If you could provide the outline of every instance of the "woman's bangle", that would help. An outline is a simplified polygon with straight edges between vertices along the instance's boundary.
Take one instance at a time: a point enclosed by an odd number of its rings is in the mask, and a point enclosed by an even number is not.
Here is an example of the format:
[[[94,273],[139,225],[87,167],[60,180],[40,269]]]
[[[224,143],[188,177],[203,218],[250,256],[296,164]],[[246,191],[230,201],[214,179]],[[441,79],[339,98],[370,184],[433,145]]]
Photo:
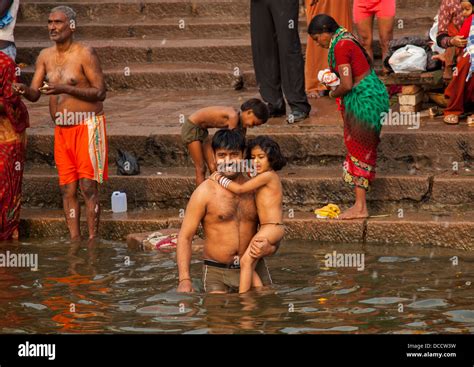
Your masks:
[[[185,278],[180,280],[179,279],[179,283],[183,282],[183,281],[187,280],[191,281],[193,279],[189,278]]]
[[[329,93],[329,97],[331,98],[335,98],[334,95],[333,91],[331,90]]]

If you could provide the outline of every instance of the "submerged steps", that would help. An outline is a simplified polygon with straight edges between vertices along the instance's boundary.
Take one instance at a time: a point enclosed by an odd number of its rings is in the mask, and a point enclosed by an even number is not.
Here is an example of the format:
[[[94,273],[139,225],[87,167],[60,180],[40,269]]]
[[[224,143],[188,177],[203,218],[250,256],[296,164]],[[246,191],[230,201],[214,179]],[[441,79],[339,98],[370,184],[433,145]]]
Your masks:
[[[295,212],[293,218],[285,218],[286,232],[285,239],[296,239],[315,240],[325,243],[355,243],[402,245],[433,246],[447,247],[455,249],[474,250],[474,212],[443,216],[418,213],[407,213],[403,218],[399,218],[395,215],[381,218],[371,218],[364,220],[341,221],[318,219],[311,213]],[[103,213],[101,220],[100,234],[105,239],[124,240],[127,234],[133,233],[153,231],[166,228],[179,228],[182,220],[177,212],[154,210],[130,211],[124,214]],[[64,237],[68,235],[62,211],[46,209],[32,209],[24,208],[19,232],[25,237],[41,238],[46,237]],[[87,233],[84,218],[81,222],[83,234]]]

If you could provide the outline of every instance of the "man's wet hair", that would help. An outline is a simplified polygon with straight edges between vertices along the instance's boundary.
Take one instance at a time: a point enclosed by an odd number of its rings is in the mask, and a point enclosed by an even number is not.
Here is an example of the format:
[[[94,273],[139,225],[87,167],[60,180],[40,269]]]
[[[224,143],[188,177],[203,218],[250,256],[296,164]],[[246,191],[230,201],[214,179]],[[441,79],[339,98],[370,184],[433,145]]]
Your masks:
[[[76,23],[77,14],[76,13],[71,7],[62,5],[61,6],[53,7],[55,8],[51,9],[50,14],[57,12],[59,12],[63,13],[67,17],[69,21],[74,21],[72,22]]]
[[[255,116],[264,123],[268,121],[269,115],[269,110],[267,106],[264,102],[259,99],[255,98],[253,98],[248,100],[242,104],[240,110],[243,112],[250,110],[252,110]]]
[[[215,153],[219,149],[223,149],[236,151],[237,150],[243,152],[245,151],[246,143],[245,138],[241,131],[237,129],[220,129],[214,134],[212,141],[212,148]]]
[[[267,155],[269,163],[271,167],[274,171],[278,171],[282,169],[287,163],[287,159],[282,155],[281,150],[279,144],[269,137],[262,135],[250,140],[247,145],[246,155],[246,159],[251,160],[251,155],[252,149],[256,147],[260,147]]]

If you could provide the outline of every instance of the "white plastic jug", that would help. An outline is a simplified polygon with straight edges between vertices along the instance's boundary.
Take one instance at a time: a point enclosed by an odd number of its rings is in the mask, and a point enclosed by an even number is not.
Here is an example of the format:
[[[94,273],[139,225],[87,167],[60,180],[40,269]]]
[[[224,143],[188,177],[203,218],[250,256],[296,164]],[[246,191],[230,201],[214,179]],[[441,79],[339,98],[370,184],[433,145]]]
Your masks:
[[[126,194],[127,193],[116,191],[112,193],[111,199],[112,205],[112,209],[113,213],[120,213],[127,212],[127,198]]]

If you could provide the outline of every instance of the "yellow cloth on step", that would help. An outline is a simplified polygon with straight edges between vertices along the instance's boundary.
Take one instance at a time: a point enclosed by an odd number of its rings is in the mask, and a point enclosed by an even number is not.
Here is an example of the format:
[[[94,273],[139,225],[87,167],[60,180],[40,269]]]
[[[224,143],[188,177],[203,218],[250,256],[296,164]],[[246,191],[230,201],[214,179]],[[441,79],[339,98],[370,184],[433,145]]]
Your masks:
[[[338,218],[338,217],[341,212],[340,208],[335,204],[329,204],[319,209],[317,209],[313,212],[316,214],[317,218],[327,218],[331,219]]]

